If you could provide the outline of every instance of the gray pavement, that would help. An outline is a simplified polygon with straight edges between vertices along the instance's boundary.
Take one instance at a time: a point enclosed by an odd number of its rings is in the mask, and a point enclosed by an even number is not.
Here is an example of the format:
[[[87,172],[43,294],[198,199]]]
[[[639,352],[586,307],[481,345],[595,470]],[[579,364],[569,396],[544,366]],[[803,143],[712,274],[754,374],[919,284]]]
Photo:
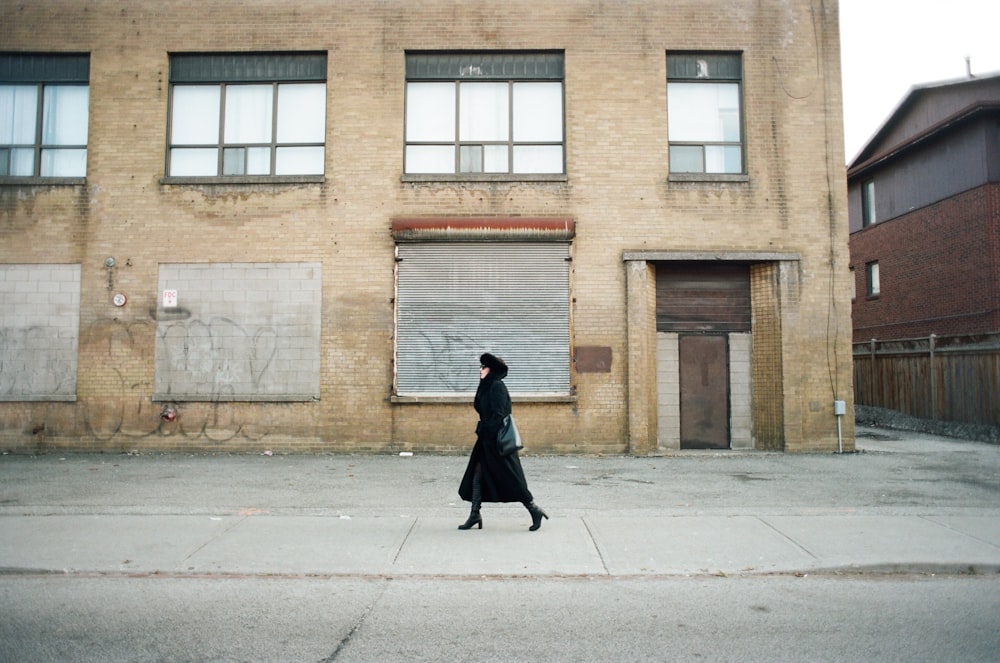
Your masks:
[[[457,531],[468,510],[455,494],[465,457],[421,455],[91,454],[3,455],[0,459],[0,574],[28,574],[428,578],[437,577],[609,577],[881,573],[1000,574],[1000,449],[996,445],[881,429],[858,428],[857,453],[796,455],[760,452],[682,452],[652,457],[522,456],[530,488],[550,517],[539,532],[528,532],[529,516],[520,505],[485,505],[483,530]]]

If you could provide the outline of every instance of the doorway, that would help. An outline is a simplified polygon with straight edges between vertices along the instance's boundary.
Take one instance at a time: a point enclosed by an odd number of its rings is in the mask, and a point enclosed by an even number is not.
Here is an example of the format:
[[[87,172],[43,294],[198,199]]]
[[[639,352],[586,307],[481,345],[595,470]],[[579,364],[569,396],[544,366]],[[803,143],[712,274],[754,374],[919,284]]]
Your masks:
[[[729,376],[729,356],[727,336],[719,334],[681,334],[678,338],[680,396],[680,445],[682,449],[730,449]]]

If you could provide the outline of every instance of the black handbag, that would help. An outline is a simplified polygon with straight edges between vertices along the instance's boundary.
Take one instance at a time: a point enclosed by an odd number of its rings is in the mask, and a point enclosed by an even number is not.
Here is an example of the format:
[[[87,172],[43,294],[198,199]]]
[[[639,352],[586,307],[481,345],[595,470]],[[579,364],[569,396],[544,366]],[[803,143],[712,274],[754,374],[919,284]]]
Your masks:
[[[497,435],[497,445],[498,453],[502,456],[506,456],[516,452],[523,448],[523,443],[514,419],[512,415],[506,415],[503,420],[503,424]]]

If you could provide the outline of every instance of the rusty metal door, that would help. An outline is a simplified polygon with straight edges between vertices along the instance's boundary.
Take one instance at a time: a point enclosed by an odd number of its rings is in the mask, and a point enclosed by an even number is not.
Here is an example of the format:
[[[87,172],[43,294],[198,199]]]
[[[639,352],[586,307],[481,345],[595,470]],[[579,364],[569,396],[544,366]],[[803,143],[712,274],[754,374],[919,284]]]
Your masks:
[[[679,348],[680,424],[680,443],[682,449],[730,449],[729,404],[728,399],[729,383],[728,340],[725,334],[683,334],[678,337]]]

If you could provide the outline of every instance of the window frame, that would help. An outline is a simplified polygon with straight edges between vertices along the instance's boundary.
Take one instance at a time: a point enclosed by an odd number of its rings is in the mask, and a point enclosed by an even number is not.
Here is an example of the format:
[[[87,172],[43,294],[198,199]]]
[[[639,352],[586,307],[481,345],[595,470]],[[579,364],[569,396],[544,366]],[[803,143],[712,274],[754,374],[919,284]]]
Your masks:
[[[242,184],[267,183],[321,183],[325,181],[327,166],[328,128],[328,106],[327,53],[319,51],[298,52],[196,53],[171,53],[167,112],[163,184],[211,183]],[[313,85],[322,86],[322,142],[279,141],[279,99],[282,86]],[[197,87],[218,89],[218,112],[217,143],[174,142],[175,92],[178,87]],[[227,106],[229,88],[246,86],[270,87],[270,127],[268,141],[227,141],[226,130]],[[277,174],[279,149],[317,147],[322,148],[322,172],[305,174]],[[215,175],[171,174],[174,156],[173,152],[178,149],[215,149]],[[226,174],[227,153],[243,149],[245,165],[247,151],[254,148],[268,149],[268,174]]]
[[[873,178],[862,182],[860,186],[861,197],[862,227],[867,227],[877,223],[877,218],[875,202],[875,183]]]
[[[404,92],[402,181],[567,181],[567,141],[564,51],[412,51],[406,53],[406,69]],[[560,89],[560,141],[516,140],[515,135],[515,86],[527,83],[558,83]],[[464,140],[461,134],[462,118],[462,84],[506,83],[506,140]],[[452,140],[409,140],[411,84],[441,83],[454,85],[454,131]],[[454,147],[453,169],[449,172],[409,172],[407,164],[409,148],[423,146]],[[560,147],[560,172],[514,172],[516,147]],[[507,172],[479,172],[462,170],[464,149],[489,146],[506,146]]]
[[[666,94],[667,118],[667,161],[668,179],[675,181],[748,181],[747,139],[746,134],[743,53],[738,51],[668,51],[666,55],[667,65]],[[670,89],[673,84],[695,84],[734,85],[736,89],[738,141],[672,140],[670,136]],[[740,152],[740,171],[711,172],[707,170],[706,147],[738,147]],[[702,147],[702,162],[704,170],[698,171],[682,170],[672,171],[672,148]]]
[[[880,283],[880,274],[879,263],[877,260],[868,262],[865,267],[866,283],[866,296],[869,298],[875,298],[879,297],[881,292]]]
[[[0,159],[3,163],[0,169],[0,184],[80,184],[86,181],[89,156],[90,74],[90,55],[86,53],[0,53],[0,86],[23,87],[34,88],[35,104],[32,143],[12,143],[0,145]],[[83,111],[86,117],[83,122],[85,143],[45,143],[46,111],[46,92],[52,89],[72,88],[85,88],[86,94]],[[43,174],[45,153],[65,151],[83,151],[83,174],[63,175]],[[32,150],[32,173],[28,175],[9,174],[13,150],[26,150]]]

